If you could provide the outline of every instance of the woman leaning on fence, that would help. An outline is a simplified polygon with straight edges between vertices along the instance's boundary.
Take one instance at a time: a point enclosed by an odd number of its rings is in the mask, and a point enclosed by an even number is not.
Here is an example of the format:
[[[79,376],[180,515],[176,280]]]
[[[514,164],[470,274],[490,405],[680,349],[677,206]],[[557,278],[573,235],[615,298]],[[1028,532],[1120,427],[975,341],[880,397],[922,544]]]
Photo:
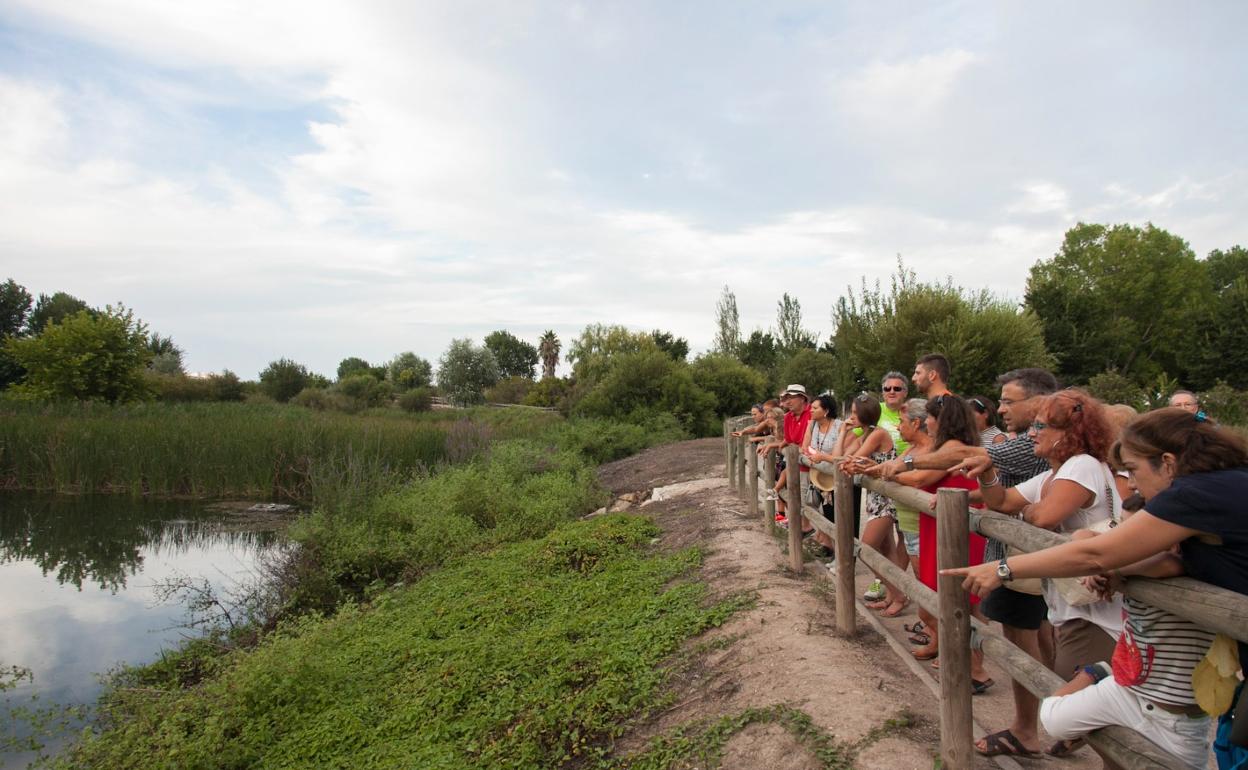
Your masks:
[[[1116,582],[1125,573],[1166,578],[1180,574],[1248,595],[1248,516],[1244,511],[1248,493],[1248,451],[1242,438],[1180,409],[1168,408],[1149,413],[1129,425],[1113,449],[1115,460],[1129,472],[1132,486],[1146,499],[1144,508],[1110,531],[1037,552],[1013,556],[992,564],[945,570],[943,574],[965,576],[964,587],[982,596],[1007,581],[1019,578],[1097,576]],[[1124,632],[1112,657],[1111,674],[1074,693],[1045,700],[1041,713],[1046,729],[1057,737],[1072,738],[1108,724],[1122,724],[1143,733],[1195,767],[1204,767],[1208,751],[1208,720],[1195,714],[1195,698],[1181,692],[1162,693],[1160,684],[1180,685],[1191,680],[1176,668],[1192,664],[1191,659],[1163,658],[1171,653],[1173,630],[1161,628],[1152,640]],[[1128,632],[1134,626],[1130,614],[1148,611],[1128,604]],[[1248,652],[1242,642],[1238,646],[1241,664]],[[1167,556],[1177,545],[1178,559]],[[1098,677],[1095,667],[1088,677]]]

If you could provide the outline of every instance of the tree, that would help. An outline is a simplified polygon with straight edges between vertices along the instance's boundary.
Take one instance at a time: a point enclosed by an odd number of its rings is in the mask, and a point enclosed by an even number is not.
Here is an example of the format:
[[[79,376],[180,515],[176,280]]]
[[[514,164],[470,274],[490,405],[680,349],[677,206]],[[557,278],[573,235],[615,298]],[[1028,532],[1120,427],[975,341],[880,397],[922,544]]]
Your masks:
[[[10,338],[5,342],[5,351],[27,371],[24,381],[14,387],[20,394],[43,400],[76,400],[115,403],[143,399],[150,395],[143,375],[150,355],[147,346],[146,326],[133,316],[133,312],[120,305],[94,313],[83,310],[60,321],[48,323],[36,337]]]
[[[826,391],[838,392],[845,395],[858,391],[857,387],[837,391],[836,383],[844,379],[840,375],[840,367],[834,355],[817,351],[812,348],[803,348],[779,362],[780,380],[783,385],[792,384],[802,384],[812,397]]]
[[[454,339],[439,361],[437,377],[439,390],[453,403],[460,406],[479,404],[484,401],[483,391],[497,382],[499,378],[498,365],[492,352],[487,347],[475,347],[469,339]]]
[[[1214,250],[1205,262],[1212,299],[1194,311],[1187,331],[1191,334],[1177,356],[1184,372],[1183,383],[1197,389],[1213,388],[1218,382],[1240,389],[1248,389],[1248,249],[1236,246],[1226,251]]]
[[[261,390],[276,401],[283,403],[287,402],[311,383],[311,375],[306,367],[290,359],[283,358],[272,362],[261,372],[259,377]]]
[[[735,295],[725,284],[716,307],[716,322],[717,330],[713,343],[713,352],[736,356],[741,344],[739,313]]]
[[[24,374],[24,370],[2,349],[6,339],[18,337],[22,334],[33,300],[29,292],[10,278],[4,284],[0,284],[0,390],[20,380]]]
[[[1069,382],[1084,383],[1101,371],[1114,369],[1141,385],[1163,373],[1181,377],[1180,353],[1189,344],[1194,310],[1209,304],[1210,290],[1205,269],[1182,239],[1150,224],[1142,228],[1126,225],[1109,226],[1081,223],[1067,231],[1060,250],[1051,260],[1041,261],[1031,268],[1026,290],[1026,304],[1041,320],[1046,347],[1057,357],[1060,376]]]
[[[171,337],[154,333],[148,338],[147,345],[151,358],[148,367],[153,371],[161,374],[172,375],[186,374],[183,367],[183,350],[173,342]]]
[[[768,389],[768,383],[765,376],[735,358],[721,354],[712,353],[698,357],[690,366],[694,383],[715,397],[715,413],[721,417],[742,414],[749,411],[752,404],[762,400]]]
[[[409,351],[397,355],[386,366],[387,373],[386,377],[398,392],[414,388],[425,388],[429,386],[432,380],[432,365],[426,360]]]
[[[381,379],[385,376],[383,371],[381,377],[377,377],[374,368],[365,360],[361,358],[352,356],[341,360],[336,370],[337,380],[341,381],[347,378],[362,374],[373,376],[377,379]]]
[[[500,376],[504,378],[519,377],[532,380],[535,376],[535,372],[539,357],[537,348],[530,344],[519,339],[505,330],[497,330],[484,337],[484,344],[494,355],[497,362]]]
[[[676,361],[685,361],[690,350],[686,339],[676,337],[671,333],[656,329],[650,333],[657,348],[666,353]]]
[[[799,350],[807,348],[814,349],[816,345],[814,335],[802,327],[802,323],[800,302],[795,298],[791,297],[785,292],[777,305],[777,332],[776,336],[778,352],[783,356],[790,356]]]
[[[60,322],[65,319],[82,311],[95,312],[84,301],[64,292],[57,292],[50,296],[41,293],[27,319],[27,333],[33,335],[40,334],[48,324]]]
[[[582,385],[591,385],[599,381],[605,374],[613,357],[623,354],[659,350],[654,339],[649,333],[629,331],[626,327],[618,325],[589,324],[572,343],[567,354],[567,360],[573,364],[573,377]]]
[[[864,283],[857,297],[852,290],[838,300],[833,312],[835,328],[832,344],[837,365],[835,386],[838,393],[847,395],[865,389],[874,390],[885,373],[891,370],[907,371],[925,353],[942,352],[952,363],[951,388],[964,394],[993,392],[997,374],[1018,367],[1052,367],[1052,357],[1046,352],[1040,321],[1032,312],[1020,310],[1018,304],[997,298],[985,291],[967,292],[947,282],[940,284],[922,283],[900,262],[888,292]]]
[[[561,348],[561,343],[553,330],[547,330],[542,336],[539,342],[539,352],[543,367],[543,379],[554,378],[559,359]]]
[[[775,338],[770,333],[755,329],[740,347],[739,357],[742,362],[761,372],[772,372],[777,362],[778,350]]]

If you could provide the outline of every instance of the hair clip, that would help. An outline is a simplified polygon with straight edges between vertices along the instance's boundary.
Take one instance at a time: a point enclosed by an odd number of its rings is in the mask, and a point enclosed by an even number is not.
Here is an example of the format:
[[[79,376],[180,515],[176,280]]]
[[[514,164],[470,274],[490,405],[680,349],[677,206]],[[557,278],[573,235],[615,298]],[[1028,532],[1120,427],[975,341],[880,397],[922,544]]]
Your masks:
[[[1207,414],[1203,411],[1197,411],[1194,416],[1195,422],[1202,423],[1207,421]]]
[[[1072,410],[1074,412],[1081,412],[1083,408],[1082,403],[1076,402]]]

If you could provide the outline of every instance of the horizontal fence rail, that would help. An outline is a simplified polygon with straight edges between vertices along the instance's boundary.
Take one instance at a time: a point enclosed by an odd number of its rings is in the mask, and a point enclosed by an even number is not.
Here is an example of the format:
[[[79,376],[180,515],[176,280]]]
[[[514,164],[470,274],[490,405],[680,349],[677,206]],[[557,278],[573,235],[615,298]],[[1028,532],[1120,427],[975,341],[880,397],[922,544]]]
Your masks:
[[[790,521],[788,542],[791,570],[802,571],[801,528],[795,515],[798,511],[817,530],[833,539],[836,557],[836,623],[838,632],[849,636],[856,632],[854,563],[860,561],[936,617],[942,661],[941,688],[941,766],[955,770],[973,767],[976,754],[971,743],[972,718],[968,637],[1030,692],[1044,699],[1065,683],[1064,679],[970,614],[969,600],[959,578],[942,576],[935,592],[855,536],[852,512],[853,479],[830,462],[814,466],[833,474],[835,522],[826,518],[820,510],[802,503],[798,477],[798,447],[790,446],[783,451],[789,472],[784,497]],[[970,510],[966,490],[942,489],[935,496],[901,484],[862,477],[860,486],[937,517],[939,567],[966,566],[968,531],[995,538],[1024,551],[1040,550],[1070,539],[997,512]],[[1243,640],[1248,636],[1248,597],[1187,578],[1154,579],[1129,577],[1123,592],[1207,628]],[[1168,770],[1183,763],[1140,734],[1123,726],[1109,726],[1087,734],[1086,741],[1124,770]],[[731,437],[731,432],[749,424],[749,417],[725,422],[729,478],[743,497],[754,496],[750,511],[756,512],[758,455],[747,437]],[[775,484],[777,452],[768,451],[761,461],[764,484],[769,492]],[[772,522],[773,501],[765,501],[766,522]]]

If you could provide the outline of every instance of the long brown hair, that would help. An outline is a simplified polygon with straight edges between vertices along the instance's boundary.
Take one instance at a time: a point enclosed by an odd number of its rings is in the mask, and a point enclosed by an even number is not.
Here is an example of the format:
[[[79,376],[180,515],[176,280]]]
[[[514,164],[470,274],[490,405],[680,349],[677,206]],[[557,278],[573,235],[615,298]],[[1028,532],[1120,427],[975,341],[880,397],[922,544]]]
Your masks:
[[[1112,448],[1113,459],[1121,465],[1123,449],[1148,459],[1151,465],[1159,467],[1163,453],[1172,453],[1176,458],[1175,476],[1234,468],[1248,465],[1248,446],[1242,438],[1228,429],[1217,426],[1183,409],[1168,407],[1145,414],[1125,427],[1121,438]]]
[[[971,409],[963,399],[951,394],[946,394],[927,400],[927,413],[937,419],[937,432],[933,439],[933,449],[939,449],[947,440],[955,439],[969,446],[978,446],[979,434],[975,426]]]

